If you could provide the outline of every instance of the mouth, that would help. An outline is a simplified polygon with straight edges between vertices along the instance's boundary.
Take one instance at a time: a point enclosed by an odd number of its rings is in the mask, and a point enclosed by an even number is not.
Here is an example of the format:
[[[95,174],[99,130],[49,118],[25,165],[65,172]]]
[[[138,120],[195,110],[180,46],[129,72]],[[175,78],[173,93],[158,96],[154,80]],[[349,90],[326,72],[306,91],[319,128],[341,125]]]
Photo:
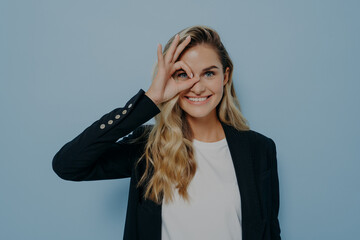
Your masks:
[[[185,97],[188,101],[189,102],[193,104],[199,104],[208,102],[208,101],[211,97],[213,95],[209,95],[207,96],[197,97],[185,96]]]

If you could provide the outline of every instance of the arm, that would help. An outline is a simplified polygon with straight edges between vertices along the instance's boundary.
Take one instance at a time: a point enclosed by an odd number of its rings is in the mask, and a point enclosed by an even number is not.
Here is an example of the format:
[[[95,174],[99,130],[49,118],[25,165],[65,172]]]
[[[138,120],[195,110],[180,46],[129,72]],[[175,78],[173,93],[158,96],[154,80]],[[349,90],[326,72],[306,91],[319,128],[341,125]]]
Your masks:
[[[281,239],[280,235],[281,229],[280,231],[280,226],[278,218],[279,206],[279,182],[278,178],[276,146],[274,142],[270,137],[269,140],[269,154],[271,165],[271,194],[272,192],[271,201],[272,204],[270,224],[271,236],[271,240],[279,240]]]
[[[136,138],[146,129],[141,125],[146,122],[160,112],[155,103],[140,89],[138,93],[131,98],[123,107],[117,108],[103,116],[88,127],[80,134],[72,140],[64,145],[56,154],[53,159],[52,164],[53,169],[60,178],[67,180],[75,181],[109,179],[130,177],[134,161],[138,159],[142,153],[140,147],[145,146],[140,143],[130,143],[129,140]],[[117,142],[121,137],[125,137],[121,141]],[[128,137],[126,135],[133,131]]]

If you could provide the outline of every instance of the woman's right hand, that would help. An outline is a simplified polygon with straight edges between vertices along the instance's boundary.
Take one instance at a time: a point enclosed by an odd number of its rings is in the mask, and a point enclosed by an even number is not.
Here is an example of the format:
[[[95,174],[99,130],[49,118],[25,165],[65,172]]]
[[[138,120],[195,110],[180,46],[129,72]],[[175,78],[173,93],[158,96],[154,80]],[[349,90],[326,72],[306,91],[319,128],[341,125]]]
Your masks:
[[[157,74],[148,90],[145,94],[157,105],[170,99],[180,92],[185,90],[193,86],[196,82],[201,79],[198,77],[194,78],[190,68],[185,62],[181,61],[175,62],[178,57],[185,47],[191,41],[191,37],[189,36],[178,46],[179,39],[179,35],[177,34],[174,39],[166,54],[165,59],[162,53],[161,44],[158,44],[157,52],[158,60],[158,69]],[[181,69],[183,69],[190,78],[189,80],[185,81],[175,81],[172,76],[174,72]]]

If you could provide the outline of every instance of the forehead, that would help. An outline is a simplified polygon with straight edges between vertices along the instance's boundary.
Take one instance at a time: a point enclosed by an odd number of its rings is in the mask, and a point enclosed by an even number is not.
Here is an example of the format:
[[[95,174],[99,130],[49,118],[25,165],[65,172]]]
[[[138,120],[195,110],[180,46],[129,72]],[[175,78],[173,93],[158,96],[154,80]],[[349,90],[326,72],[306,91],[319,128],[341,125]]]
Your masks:
[[[191,68],[196,69],[202,70],[202,68],[205,68],[214,65],[218,66],[219,68],[221,67],[221,63],[217,54],[215,50],[211,46],[203,44],[199,45],[197,45],[186,50],[182,55],[179,60],[183,61],[191,67]]]

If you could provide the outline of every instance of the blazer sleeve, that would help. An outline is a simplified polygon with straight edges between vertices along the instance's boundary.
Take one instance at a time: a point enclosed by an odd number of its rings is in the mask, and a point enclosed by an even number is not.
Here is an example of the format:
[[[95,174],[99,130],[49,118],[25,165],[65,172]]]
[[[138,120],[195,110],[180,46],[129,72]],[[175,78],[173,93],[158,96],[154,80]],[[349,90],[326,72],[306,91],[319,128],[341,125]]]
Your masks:
[[[279,202],[280,204],[279,197],[279,183],[278,176],[277,163],[277,159],[276,146],[274,141],[270,138],[268,138],[269,140],[269,150],[268,150],[271,167],[271,195],[272,193],[271,200],[272,205],[270,222],[271,238],[273,240],[279,240],[281,239],[280,235],[281,229],[280,231],[280,226],[278,218],[279,208]]]
[[[129,141],[142,134],[145,128],[143,124],[160,112],[159,108],[156,105],[145,93],[141,88],[138,93],[131,98],[123,107],[117,108],[106,114],[92,124],[76,137],[61,148],[53,158],[52,165],[54,171],[61,179],[75,181],[111,179],[130,177],[134,161],[141,156],[139,149],[140,145]],[[121,137],[122,140],[118,141]]]

